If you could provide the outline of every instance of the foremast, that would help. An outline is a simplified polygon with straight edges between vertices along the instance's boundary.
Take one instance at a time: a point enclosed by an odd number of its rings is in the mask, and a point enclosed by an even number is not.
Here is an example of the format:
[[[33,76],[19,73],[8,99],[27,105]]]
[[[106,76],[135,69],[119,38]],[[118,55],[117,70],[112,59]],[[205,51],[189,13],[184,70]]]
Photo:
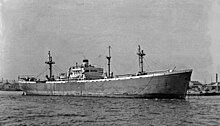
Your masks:
[[[52,65],[56,63],[52,60],[52,57],[50,53],[50,52],[49,50],[48,55],[49,61],[44,62],[49,65],[49,75],[48,80],[52,80],[52,75],[53,77],[52,72]]]
[[[142,51],[139,44],[138,46],[138,51],[137,55],[139,56],[139,74],[143,74],[144,72],[144,71],[143,68],[144,70],[143,65],[143,57],[146,55],[143,50]]]

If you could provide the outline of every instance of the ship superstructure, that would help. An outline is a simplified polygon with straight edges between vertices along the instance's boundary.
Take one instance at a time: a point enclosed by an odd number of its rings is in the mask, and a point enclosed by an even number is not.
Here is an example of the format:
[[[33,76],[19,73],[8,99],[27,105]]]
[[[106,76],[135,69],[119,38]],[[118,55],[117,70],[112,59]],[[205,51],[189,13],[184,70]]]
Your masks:
[[[103,72],[103,68],[92,66],[93,65],[89,64],[89,60],[88,59],[84,59],[83,62],[83,64],[81,65],[77,65],[76,63],[76,66],[70,67],[68,71],[68,75],[67,75],[70,80],[86,80],[99,79],[103,79],[104,77]]]

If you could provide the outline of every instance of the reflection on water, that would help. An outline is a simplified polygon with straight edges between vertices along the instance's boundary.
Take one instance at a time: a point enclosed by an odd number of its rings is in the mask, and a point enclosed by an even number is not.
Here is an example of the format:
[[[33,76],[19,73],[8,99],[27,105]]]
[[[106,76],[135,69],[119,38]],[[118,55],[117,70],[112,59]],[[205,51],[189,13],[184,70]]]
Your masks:
[[[220,125],[220,101],[219,103],[220,96],[210,97],[190,97],[185,100],[174,100],[140,99],[106,98],[77,97],[65,96],[21,96],[22,92],[6,92],[0,91],[0,98],[1,102],[0,107],[0,123],[4,125],[73,125],[143,125],[210,125]]]

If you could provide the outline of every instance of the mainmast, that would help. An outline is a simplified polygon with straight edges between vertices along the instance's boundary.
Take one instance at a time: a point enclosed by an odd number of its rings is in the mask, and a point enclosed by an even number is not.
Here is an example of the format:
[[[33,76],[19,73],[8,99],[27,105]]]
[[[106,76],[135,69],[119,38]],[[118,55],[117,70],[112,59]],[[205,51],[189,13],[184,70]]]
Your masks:
[[[139,68],[139,72],[141,67],[140,61],[141,63],[141,59],[139,55],[138,58]],[[140,45],[138,45],[138,54],[137,52],[138,56],[141,51]]]
[[[216,90],[219,91],[218,82],[218,74],[216,74]]]
[[[143,69],[143,58],[146,54],[142,51],[144,50],[141,50],[140,45],[138,45],[138,51],[137,55],[139,56],[139,73],[143,73],[144,72]]]
[[[49,65],[49,73],[50,71],[49,75],[49,79],[53,78],[52,77],[52,64],[56,64],[54,63],[56,62],[52,61],[52,56],[50,54],[50,50],[48,53],[49,58],[48,56],[49,60],[49,61],[44,62]]]
[[[110,53],[111,46],[107,47],[109,48],[109,56],[106,57],[108,61],[108,77],[111,77],[111,74],[110,71],[111,73],[110,68],[110,62],[111,58]]]

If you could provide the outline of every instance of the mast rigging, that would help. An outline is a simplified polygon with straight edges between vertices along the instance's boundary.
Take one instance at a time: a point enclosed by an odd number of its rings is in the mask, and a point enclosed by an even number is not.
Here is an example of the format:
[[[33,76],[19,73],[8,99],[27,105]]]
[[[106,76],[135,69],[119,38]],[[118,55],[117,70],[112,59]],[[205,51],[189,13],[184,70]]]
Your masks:
[[[106,57],[108,61],[108,77],[111,77],[110,65],[111,55],[110,57],[110,52],[111,46],[107,47],[109,48],[109,56]]]
[[[138,47],[138,51],[137,55],[139,56],[139,73],[142,74],[144,73],[143,66],[143,57],[146,55],[143,50],[142,51],[139,44]]]
[[[48,55],[49,61],[44,62],[49,65],[49,79],[52,79],[52,65],[56,63],[53,61],[52,60],[52,55],[51,57],[50,52],[49,50]]]

